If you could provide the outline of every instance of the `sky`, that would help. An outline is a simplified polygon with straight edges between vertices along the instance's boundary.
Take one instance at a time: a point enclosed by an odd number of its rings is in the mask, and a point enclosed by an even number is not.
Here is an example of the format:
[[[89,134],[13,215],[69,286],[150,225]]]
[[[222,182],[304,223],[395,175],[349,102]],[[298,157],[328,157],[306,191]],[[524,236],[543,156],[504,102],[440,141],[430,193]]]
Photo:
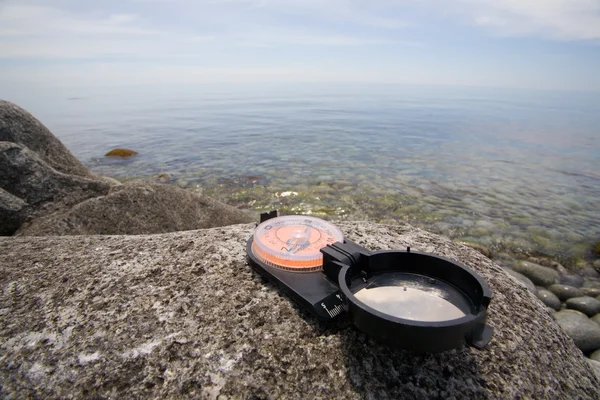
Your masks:
[[[3,89],[30,86],[112,86],[117,85],[284,82],[288,83],[390,83],[600,91],[600,0],[160,0],[0,0],[0,99]]]

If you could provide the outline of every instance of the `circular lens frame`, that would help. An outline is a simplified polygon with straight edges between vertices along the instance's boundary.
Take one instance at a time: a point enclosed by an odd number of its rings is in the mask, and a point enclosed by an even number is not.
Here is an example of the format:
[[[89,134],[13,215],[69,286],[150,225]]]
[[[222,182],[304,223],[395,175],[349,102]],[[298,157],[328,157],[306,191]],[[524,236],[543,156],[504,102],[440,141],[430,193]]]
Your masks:
[[[491,338],[492,329],[485,324],[487,309],[491,299],[491,293],[486,283],[466,266],[450,260],[430,254],[408,251],[381,251],[370,254],[360,271],[348,265],[343,266],[339,271],[338,280],[339,287],[346,298],[348,311],[353,322],[358,328],[380,342],[418,352],[436,352],[461,347],[466,344],[476,347],[484,347]],[[460,301],[469,305],[468,309],[463,306],[459,308],[466,314],[458,318],[436,321],[402,318],[382,312],[357,298],[354,294],[367,284],[383,274],[390,274],[400,272],[423,277],[433,285],[440,282],[453,287],[460,297]],[[451,296],[448,301],[453,301]]]

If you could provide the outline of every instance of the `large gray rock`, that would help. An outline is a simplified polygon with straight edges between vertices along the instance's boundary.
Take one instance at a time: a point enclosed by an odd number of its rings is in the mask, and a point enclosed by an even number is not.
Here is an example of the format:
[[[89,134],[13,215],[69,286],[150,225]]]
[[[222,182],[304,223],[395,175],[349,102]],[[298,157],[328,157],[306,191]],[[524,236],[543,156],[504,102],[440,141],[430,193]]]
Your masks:
[[[251,216],[233,207],[204,196],[169,185],[162,185],[144,181],[130,181],[125,184],[112,187],[108,195],[87,200],[78,204],[70,209],[39,218],[21,228],[15,235],[28,236],[115,234],[129,235],[159,233],[207,228],[249,222],[254,220]]]
[[[462,261],[487,280],[495,296],[490,306],[488,322],[496,331],[487,349],[464,348],[437,354],[420,355],[381,346],[342,320],[330,325],[320,324],[250,269],[245,258],[245,246],[254,224],[149,236],[120,236],[18,237],[0,238],[0,311],[3,322],[0,326],[0,398],[197,398],[403,398],[600,398],[600,384],[579,350],[561,330],[543,304],[483,255],[442,238],[405,225],[397,226],[345,222],[338,224],[347,237],[375,250],[410,247]]]
[[[566,302],[567,308],[577,310],[589,316],[590,317],[600,313],[600,300],[592,297],[586,296],[581,297],[569,298]]]
[[[540,286],[547,287],[559,281],[559,273],[553,269],[549,267],[541,266],[541,265],[525,261],[518,261],[513,265],[513,269],[529,278],[534,284]]]
[[[22,222],[27,203],[15,196],[0,188],[0,236],[8,236],[18,229]]]
[[[53,168],[32,151],[20,145],[10,142],[0,142],[0,188],[12,196],[3,195],[2,204],[0,208],[0,223],[4,224],[3,234],[10,234],[14,227],[26,220],[49,213],[61,208],[67,208],[89,198],[107,194],[109,189],[109,184],[97,179],[62,173]],[[4,205],[6,200],[9,206]],[[20,201],[13,199],[17,197]],[[19,221],[14,220],[18,217]]]
[[[549,290],[557,296],[560,300],[565,301],[570,298],[584,296],[584,292],[580,289],[572,286],[561,284],[555,284],[548,287],[548,291]]]
[[[600,348],[600,326],[592,321],[584,314],[575,310],[563,310],[555,313],[556,320],[561,327],[573,340],[578,347],[584,352],[590,352]]]
[[[15,104],[0,99],[0,141],[12,142],[28,148],[39,155],[42,160],[54,169],[60,172],[87,177],[94,177],[73,155],[45,126],[29,113]]]

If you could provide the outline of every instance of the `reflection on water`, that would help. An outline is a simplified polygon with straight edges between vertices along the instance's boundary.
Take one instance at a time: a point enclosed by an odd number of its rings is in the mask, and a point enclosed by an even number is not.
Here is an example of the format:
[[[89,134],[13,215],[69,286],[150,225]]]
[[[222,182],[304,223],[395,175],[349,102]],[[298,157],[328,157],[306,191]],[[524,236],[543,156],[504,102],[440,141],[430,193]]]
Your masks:
[[[96,89],[59,98],[24,98],[20,103],[40,119],[87,165],[98,173],[120,177],[149,177],[166,171],[182,186],[197,189],[243,208],[259,210],[276,207],[293,212],[340,218],[365,218],[381,221],[406,220],[431,230],[493,246],[540,251],[554,255],[583,257],[600,233],[600,119],[598,94],[393,86],[304,87],[156,87],[102,90]],[[112,147],[128,147],[140,152],[140,156],[119,164],[101,157]],[[298,193],[281,198],[282,191]],[[82,97],[77,101],[69,101],[68,97]]]

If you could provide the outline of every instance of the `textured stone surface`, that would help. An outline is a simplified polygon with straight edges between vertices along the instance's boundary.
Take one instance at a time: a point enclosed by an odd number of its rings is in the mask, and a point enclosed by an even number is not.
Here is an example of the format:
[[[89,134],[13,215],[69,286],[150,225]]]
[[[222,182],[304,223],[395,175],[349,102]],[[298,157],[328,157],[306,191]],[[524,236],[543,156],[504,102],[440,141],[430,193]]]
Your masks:
[[[587,352],[594,351],[600,348],[600,326],[592,321],[584,314],[575,310],[563,310],[556,313],[555,316],[556,320],[563,330],[573,339],[575,343],[582,351]]]
[[[516,279],[516,280],[524,285],[534,294],[538,293],[537,292],[537,289],[535,285],[530,279],[523,275],[513,270],[509,269],[505,269],[505,270],[508,274]]]
[[[548,287],[548,290],[555,294],[560,300],[565,301],[570,298],[584,296],[584,292],[580,289],[572,286],[561,284],[555,284]]]
[[[416,250],[431,252],[466,263],[488,282],[494,294],[487,321],[496,331],[487,349],[465,348],[438,354],[416,355],[406,351],[388,349],[366,337],[343,320],[330,325],[321,324],[295,306],[289,299],[254,273],[245,261],[245,245],[254,225],[240,225],[204,230],[145,236],[0,237],[0,310],[3,322],[0,326],[0,398],[218,398],[337,398],[341,399],[432,398],[600,398],[600,384],[579,350],[561,330],[543,304],[523,286],[516,284],[504,271],[478,252],[459,246],[446,239],[409,227],[346,222],[338,224],[349,238],[376,250],[410,246]]]
[[[600,300],[592,297],[587,296],[571,298],[566,301],[566,304],[569,309],[573,309],[581,312],[591,317],[599,313],[600,313]]]
[[[596,360],[590,359],[587,360],[597,377],[600,379],[600,362]]]
[[[30,236],[112,234],[145,234],[171,232],[214,227],[247,222],[254,220],[251,216],[235,208],[212,199],[171,185],[167,186],[145,181],[130,181],[122,185],[112,187],[108,195],[87,200],[63,212],[58,212],[35,220],[18,231],[15,235]]]
[[[6,101],[0,100],[0,141],[12,142],[28,148],[39,156],[43,161],[56,170],[63,173],[77,175],[85,177],[94,177],[72,154],[45,126],[29,113],[15,104]]]
[[[561,309],[561,302],[559,298],[553,293],[546,289],[542,287],[537,287],[537,297],[547,306],[557,311]]]
[[[553,269],[549,267],[545,267],[538,264],[533,263],[525,261],[517,261],[513,266],[514,270],[526,276],[536,285],[540,286],[547,287],[559,281],[559,273]]]
[[[6,236],[10,235],[15,231],[16,231],[21,224],[24,216],[27,203],[15,196],[0,188],[0,236]]]
[[[21,204],[20,217],[22,221],[28,220],[54,211],[61,208],[67,208],[86,199],[108,193],[109,185],[98,179],[63,173],[54,169],[31,150],[11,142],[0,142],[0,188],[27,204]],[[0,214],[0,220],[10,219],[10,212]]]

